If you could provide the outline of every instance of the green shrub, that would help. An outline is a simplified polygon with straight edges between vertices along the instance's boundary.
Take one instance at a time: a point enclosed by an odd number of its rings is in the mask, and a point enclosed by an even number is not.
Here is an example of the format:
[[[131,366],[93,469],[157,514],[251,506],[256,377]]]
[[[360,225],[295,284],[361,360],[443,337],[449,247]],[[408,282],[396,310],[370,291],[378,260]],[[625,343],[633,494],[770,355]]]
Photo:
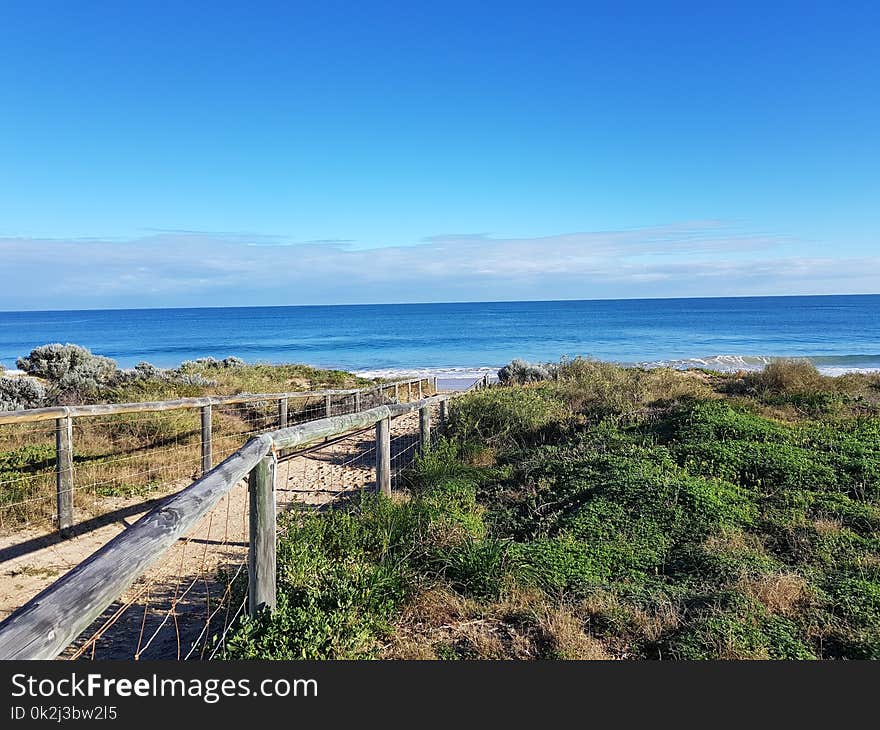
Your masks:
[[[541,388],[510,387],[502,389],[474,392],[452,402],[449,414],[449,424],[451,430],[462,443],[476,442],[506,446],[521,445],[545,441],[560,430],[568,419],[569,413],[565,405],[552,391]]]
[[[470,537],[441,552],[437,557],[438,564],[444,575],[456,589],[468,594],[480,597],[497,597],[500,593],[507,575],[514,570],[510,560],[510,541],[488,537],[480,539]]]
[[[395,505],[384,498],[367,498],[357,511],[334,511],[325,515],[302,514],[287,522],[278,546],[278,606],[275,612],[244,620],[228,640],[225,658],[302,659],[366,658],[375,651],[375,638],[380,635],[411,588],[411,575],[404,558],[411,545],[418,523],[417,511],[410,505]]]
[[[745,599],[739,598],[732,601],[721,599],[718,605],[699,610],[683,630],[666,639],[664,654],[674,659],[693,660],[710,659],[817,659],[814,649],[802,639],[802,629],[794,622],[784,617],[767,615],[760,607],[749,604]]]
[[[536,539],[515,543],[512,548],[522,576],[528,580],[555,594],[568,592],[576,594],[585,593],[589,588],[610,583],[615,571],[621,567],[620,560],[626,557],[622,552],[620,543],[591,543],[578,539],[572,535],[563,533],[553,537]]]

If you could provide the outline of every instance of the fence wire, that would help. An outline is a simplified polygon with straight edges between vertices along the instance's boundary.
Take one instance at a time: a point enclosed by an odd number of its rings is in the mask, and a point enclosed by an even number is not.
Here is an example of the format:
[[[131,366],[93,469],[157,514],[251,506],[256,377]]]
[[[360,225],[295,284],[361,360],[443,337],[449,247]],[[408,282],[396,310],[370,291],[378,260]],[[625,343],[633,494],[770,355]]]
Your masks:
[[[249,524],[249,498],[244,479],[225,495],[197,524],[188,534],[176,543],[68,649],[62,658],[75,659],[208,659],[222,645],[229,630],[243,610],[247,594],[247,559]]]
[[[170,411],[74,417],[73,426],[74,534],[119,519],[121,509],[129,516],[133,505],[177,491],[202,475],[200,409],[190,408]],[[32,530],[26,537],[51,533],[57,521],[57,484],[56,420],[0,426],[0,542],[5,534],[12,545],[15,531]],[[346,414],[397,401],[407,402],[429,394],[427,381],[421,384],[388,385],[354,394],[288,397],[285,420],[276,399],[211,407],[211,438],[212,464],[217,464],[243,446],[250,437],[287,425],[295,425],[325,417]]]
[[[0,533],[26,526],[45,524],[56,518],[56,425],[54,420],[30,423],[0,425]]]
[[[73,420],[74,528],[80,538],[60,542],[51,526],[56,517],[56,421],[0,426],[0,564],[0,617],[26,602],[55,578],[90,555],[169,494],[191,484],[202,472],[201,415],[199,409],[78,417]],[[248,488],[244,481],[236,486],[121,597],[64,653],[67,658],[209,658],[221,645],[228,630],[247,605]],[[279,510],[320,508],[357,490],[375,489],[375,427],[370,427],[285,456],[277,467],[276,496]],[[213,464],[221,462],[255,435],[279,428],[282,412],[276,399],[261,402],[211,407]],[[329,415],[350,413],[397,401],[405,402],[432,394],[427,387],[391,385],[358,394],[334,394],[329,400]],[[391,437],[393,486],[419,451],[418,412],[392,419]],[[287,399],[286,424],[293,425],[328,416],[328,398],[323,395]],[[27,575],[19,584],[6,578]],[[431,421],[436,430],[438,420],[436,407]],[[51,564],[45,565],[47,549],[52,555]]]
[[[249,497],[245,480],[234,487],[185,538],[174,546],[63,655],[70,659],[209,659],[224,648],[226,637],[246,608],[248,579],[247,560],[249,533]],[[375,489],[375,426],[282,456],[276,468],[276,505],[279,512],[300,509],[320,509],[358,491]],[[412,464],[419,447],[419,413],[404,415],[392,421],[392,465],[396,476]],[[436,437],[440,428],[436,412],[432,421],[432,437]]]

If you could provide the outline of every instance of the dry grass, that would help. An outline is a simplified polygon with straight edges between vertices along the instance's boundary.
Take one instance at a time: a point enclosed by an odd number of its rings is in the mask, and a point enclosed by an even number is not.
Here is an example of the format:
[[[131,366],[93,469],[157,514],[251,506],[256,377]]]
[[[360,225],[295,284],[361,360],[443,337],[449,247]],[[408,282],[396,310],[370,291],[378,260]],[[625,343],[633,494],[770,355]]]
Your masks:
[[[813,600],[806,580],[795,573],[784,572],[756,577],[744,577],[739,580],[737,585],[742,592],[756,600],[766,607],[770,613],[782,615],[793,615]]]
[[[710,385],[710,377],[697,371],[684,372],[667,368],[654,368],[650,369],[626,368],[611,364],[582,358],[578,358],[560,365],[556,384],[561,394],[573,411],[581,413],[589,412],[633,414],[649,407],[668,404],[690,399],[708,399],[720,397]]]
[[[703,547],[709,552],[715,554],[752,552],[766,555],[766,551],[762,541],[757,535],[749,534],[739,530],[728,530],[721,533],[710,535],[703,543]]]
[[[543,616],[539,625],[557,657],[561,659],[574,660],[608,660],[613,658],[603,643],[585,631],[583,621],[573,612],[568,608],[562,607],[549,610]]]
[[[766,661],[771,658],[769,653],[766,648],[751,649],[745,648],[739,643],[738,638],[734,635],[725,636],[723,635],[716,638],[716,655],[719,660],[732,661]]]
[[[827,535],[839,533],[842,530],[843,526],[842,522],[838,519],[833,519],[821,518],[813,521],[813,526],[817,533],[821,535]]]
[[[496,466],[497,460],[497,449],[487,447],[479,449],[469,457],[468,462],[471,466],[479,468]]]
[[[381,651],[383,658],[408,659],[435,659],[447,657],[451,653],[464,658],[500,660],[523,660],[549,658],[579,660],[605,660],[615,658],[602,642],[588,633],[584,618],[575,606],[553,606],[540,591],[516,587],[497,601],[483,603],[462,597],[445,587],[435,586],[420,593],[396,622],[391,640]]]
[[[649,609],[624,604],[615,594],[605,591],[596,591],[577,605],[576,609],[587,624],[612,622],[619,626],[619,632],[613,644],[606,644],[607,650],[617,657],[626,657],[632,642],[642,642],[653,643],[667,632],[677,629],[684,623],[682,606],[671,601],[665,601]]]
[[[772,360],[762,371],[745,374],[744,379],[745,383],[757,393],[769,392],[774,394],[793,393],[815,393],[827,388],[833,380],[821,375],[813,364],[805,360],[791,359]]]

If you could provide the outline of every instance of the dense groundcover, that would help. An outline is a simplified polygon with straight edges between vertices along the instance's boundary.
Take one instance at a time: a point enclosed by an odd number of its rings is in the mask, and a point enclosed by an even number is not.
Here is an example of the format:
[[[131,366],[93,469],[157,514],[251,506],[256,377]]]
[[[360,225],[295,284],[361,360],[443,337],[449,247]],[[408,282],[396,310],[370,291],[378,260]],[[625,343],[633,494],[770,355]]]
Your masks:
[[[279,609],[272,615],[244,621],[229,639],[226,658],[621,658],[640,659],[767,658],[771,659],[880,658],[880,420],[876,377],[823,378],[802,363],[779,363],[758,376],[627,370],[588,361],[565,362],[551,381],[479,391],[456,400],[445,436],[408,474],[408,488],[390,500],[367,494],[329,513],[286,517],[279,555]]]

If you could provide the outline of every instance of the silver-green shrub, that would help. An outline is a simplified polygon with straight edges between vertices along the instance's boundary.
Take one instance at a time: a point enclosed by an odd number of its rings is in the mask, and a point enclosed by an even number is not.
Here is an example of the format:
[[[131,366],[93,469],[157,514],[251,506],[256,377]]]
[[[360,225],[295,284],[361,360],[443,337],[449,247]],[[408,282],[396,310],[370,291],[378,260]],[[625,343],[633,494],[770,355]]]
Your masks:
[[[146,361],[142,361],[137,364],[131,374],[136,380],[160,380],[163,376],[163,371],[154,365]]]
[[[0,377],[0,411],[7,411],[34,408],[40,407],[45,404],[46,390],[38,381],[28,377]]]
[[[71,381],[86,379],[104,383],[111,381],[118,371],[116,362],[109,358],[91,353],[88,349],[78,345],[54,343],[36,347],[28,356],[17,359],[17,366],[29,375],[42,378],[57,383],[66,377]]]
[[[120,372],[115,361],[109,358],[91,353],[87,348],[72,344],[53,343],[37,347],[27,356],[18,359],[17,364],[19,368],[29,375],[49,381],[49,397],[58,402],[76,402],[96,395],[101,388],[113,384],[118,378]]]
[[[551,375],[546,365],[540,364],[535,364],[519,359],[515,359],[507,365],[501,368],[498,372],[498,376],[501,383],[506,385],[515,384],[522,384],[545,381],[551,379]]]
[[[186,360],[181,363],[178,370],[185,371],[189,371],[201,368],[237,368],[247,366],[246,362],[238,357],[232,356],[219,360],[216,358],[209,356],[191,360]]]
[[[162,369],[148,362],[139,362],[134,369],[121,375],[118,380],[122,382],[141,382],[154,381],[187,386],[210,387],[216,385],[216,381],[206,378],[198,372],[193,372],[186,367],[186,363],[182,364],[180,368],[174,369]],[[188,361],[191,365],[194,361]]]

